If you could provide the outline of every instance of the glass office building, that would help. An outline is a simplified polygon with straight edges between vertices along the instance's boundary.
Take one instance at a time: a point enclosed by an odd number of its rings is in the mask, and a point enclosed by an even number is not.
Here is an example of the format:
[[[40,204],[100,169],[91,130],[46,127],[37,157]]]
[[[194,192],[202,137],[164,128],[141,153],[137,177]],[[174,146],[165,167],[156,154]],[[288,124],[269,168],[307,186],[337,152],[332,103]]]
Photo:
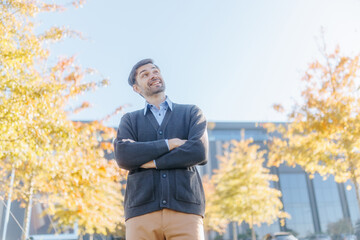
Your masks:
[[[282,164],[279,168],[272,168],[271,172],[279,176],[279,181],[272,184],[282,192],[282,201],[284,206],[284,210],[291,215],[291,219],[287,219],[285,226],[281,226],[279,221],[274,223],[270,226],[265,225],[256,228],[257,236],[261,237],[268,233],[272,233],[280,231],[292,231],[297,234],[297,238],[305,238],[317,233],[327,233],[329,226],[345,220],[351,221],[353,227],[360,217],[354,187],[350,182],[344,184],[335,182],[333,176],[324,181],[321,176],[317,175],[312,179],[299,167],[292,168]],[[268,134],[259,124],[252,122],[217,122],[215,123],[209,123],[209,141],[210,146],[209,161],[207,165],[199,168],[201,173],[212,175],[212,170],[218,167],[218,161],[216,156],[223,153],[222,145],[230,140],[240,140],[243,134],[246,139],[251,138],[262,148],[266,148],[264,141],[268,139]],[[229,228],[223,239],[232,239],[233,230],[230,224]],[[242,224],[237,230],[238,234],[246,232],[247,228],[246,224]],[[351,191],[346,190],[346,185],[352,185]]]

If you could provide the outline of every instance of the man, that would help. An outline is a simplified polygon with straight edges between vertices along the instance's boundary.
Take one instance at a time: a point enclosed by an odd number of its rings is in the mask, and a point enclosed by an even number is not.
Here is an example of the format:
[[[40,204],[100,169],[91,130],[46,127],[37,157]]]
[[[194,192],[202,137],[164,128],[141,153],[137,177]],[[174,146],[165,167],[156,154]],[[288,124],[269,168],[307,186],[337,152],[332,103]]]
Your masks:
[[[204,240],[203,219],[205,207],[205,198],[200,176],[195,166],[207,164],[207,153],[208,143],[206,125],[206,121],[200,109],[193,105],[174,104],[165,94],[165,83],[158,68],[151,59],[143,59],[133,67],[128,80],[134,91],[141,95],[146,101],[145,108],[140,110],[128,113],[122,117],[114,144],[115,152],[115,157],[120,167],[129,171],[124,203],[125,207],[126,240],[156,240],[160,239],[183,240]]]

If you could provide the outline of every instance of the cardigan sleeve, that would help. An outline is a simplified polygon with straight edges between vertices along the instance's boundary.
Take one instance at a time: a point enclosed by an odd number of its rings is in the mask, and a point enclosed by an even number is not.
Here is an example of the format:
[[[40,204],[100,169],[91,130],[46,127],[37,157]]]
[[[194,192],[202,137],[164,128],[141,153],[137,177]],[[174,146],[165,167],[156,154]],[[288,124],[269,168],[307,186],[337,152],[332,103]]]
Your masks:
[[[208,147],[207,125],[206,120],[201,110],[197,106],[193,106],[191,110],[190,128],[188,136],[186,143],[179,147],[155,159],[157,169],[165,169],[184,168],[191,167],[197,165],[204,165],[207,163]]]
[[[130,113],[126,113],[122,118],[118,130],[116,139],[114,141],[114,148],[115,158],[120,168],[128,170],[133,170],[139,168],[143,164],[155,159],[168,152],[169,150],[166,141],[163,139],[153,141],[143,142],[137,142],[137,139],[131,124]],[[136,142],[122,141],[122,139],[130,139]]]

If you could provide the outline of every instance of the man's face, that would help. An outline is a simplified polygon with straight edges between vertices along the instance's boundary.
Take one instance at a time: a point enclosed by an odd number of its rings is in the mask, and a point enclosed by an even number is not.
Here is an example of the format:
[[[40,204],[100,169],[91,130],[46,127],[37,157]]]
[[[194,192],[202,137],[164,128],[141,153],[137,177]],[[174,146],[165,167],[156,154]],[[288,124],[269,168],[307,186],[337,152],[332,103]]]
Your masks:
[[[155,65],[151,64],[147,64],[142,66],[137,69],[136,80],[135,84],[133,86],[134,91],[140,94],[144,97],[150,97],[157,94],[165,91],[165,84],[162,78],[160,71]]]

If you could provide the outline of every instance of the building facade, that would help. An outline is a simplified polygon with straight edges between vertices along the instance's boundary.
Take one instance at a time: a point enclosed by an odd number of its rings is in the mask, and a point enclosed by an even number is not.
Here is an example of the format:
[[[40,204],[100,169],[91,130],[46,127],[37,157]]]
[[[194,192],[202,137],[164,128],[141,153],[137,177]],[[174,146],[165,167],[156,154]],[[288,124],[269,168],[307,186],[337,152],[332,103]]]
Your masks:
[[[291,219],[287,219],[285,226],[281,226],[279,221],[269,226],[265,225],[260,227],[256,227],[256,233],[260,238],[267,234],[282,231],[293,231],[300,238],[306,238],[316,234],[329,232],[336,224],[344,224],[347,220],[354,227],[356,223],[360,218],[354,187],[351,182],[343,183],[336,183],[333,177],[324,180],[321,176],[317,175],[312,179],[299,167],[292,168],[282,164],[279,168],[271,168],[271,173],[275,174],[279,177],[279,181],[274,183],[274,187],[278,189],[282,192],[282,201],[284,206],[284,210],[291,215]],[[242,136],[246,139],[252,138],[255,144],[260,145],[262,149],[266,148],[265,140],[268,140],[268,135],[265,129],[255,122],[209,122],[209,140],[210,148],[208,164],[200,168],[201,175],[209,174],[211,177],[213,169],[218,168],[218,161],[217,156],[223,154],[223,144],[232,140],[241,140]],[[230,224],[229,228],[223,239],[232,239],[233,230]],[[243,224],[237,228],[237,233],[242,233],[246,232],[247,226]],[[347,185],[351,185],[351,190],[346,190]]]

